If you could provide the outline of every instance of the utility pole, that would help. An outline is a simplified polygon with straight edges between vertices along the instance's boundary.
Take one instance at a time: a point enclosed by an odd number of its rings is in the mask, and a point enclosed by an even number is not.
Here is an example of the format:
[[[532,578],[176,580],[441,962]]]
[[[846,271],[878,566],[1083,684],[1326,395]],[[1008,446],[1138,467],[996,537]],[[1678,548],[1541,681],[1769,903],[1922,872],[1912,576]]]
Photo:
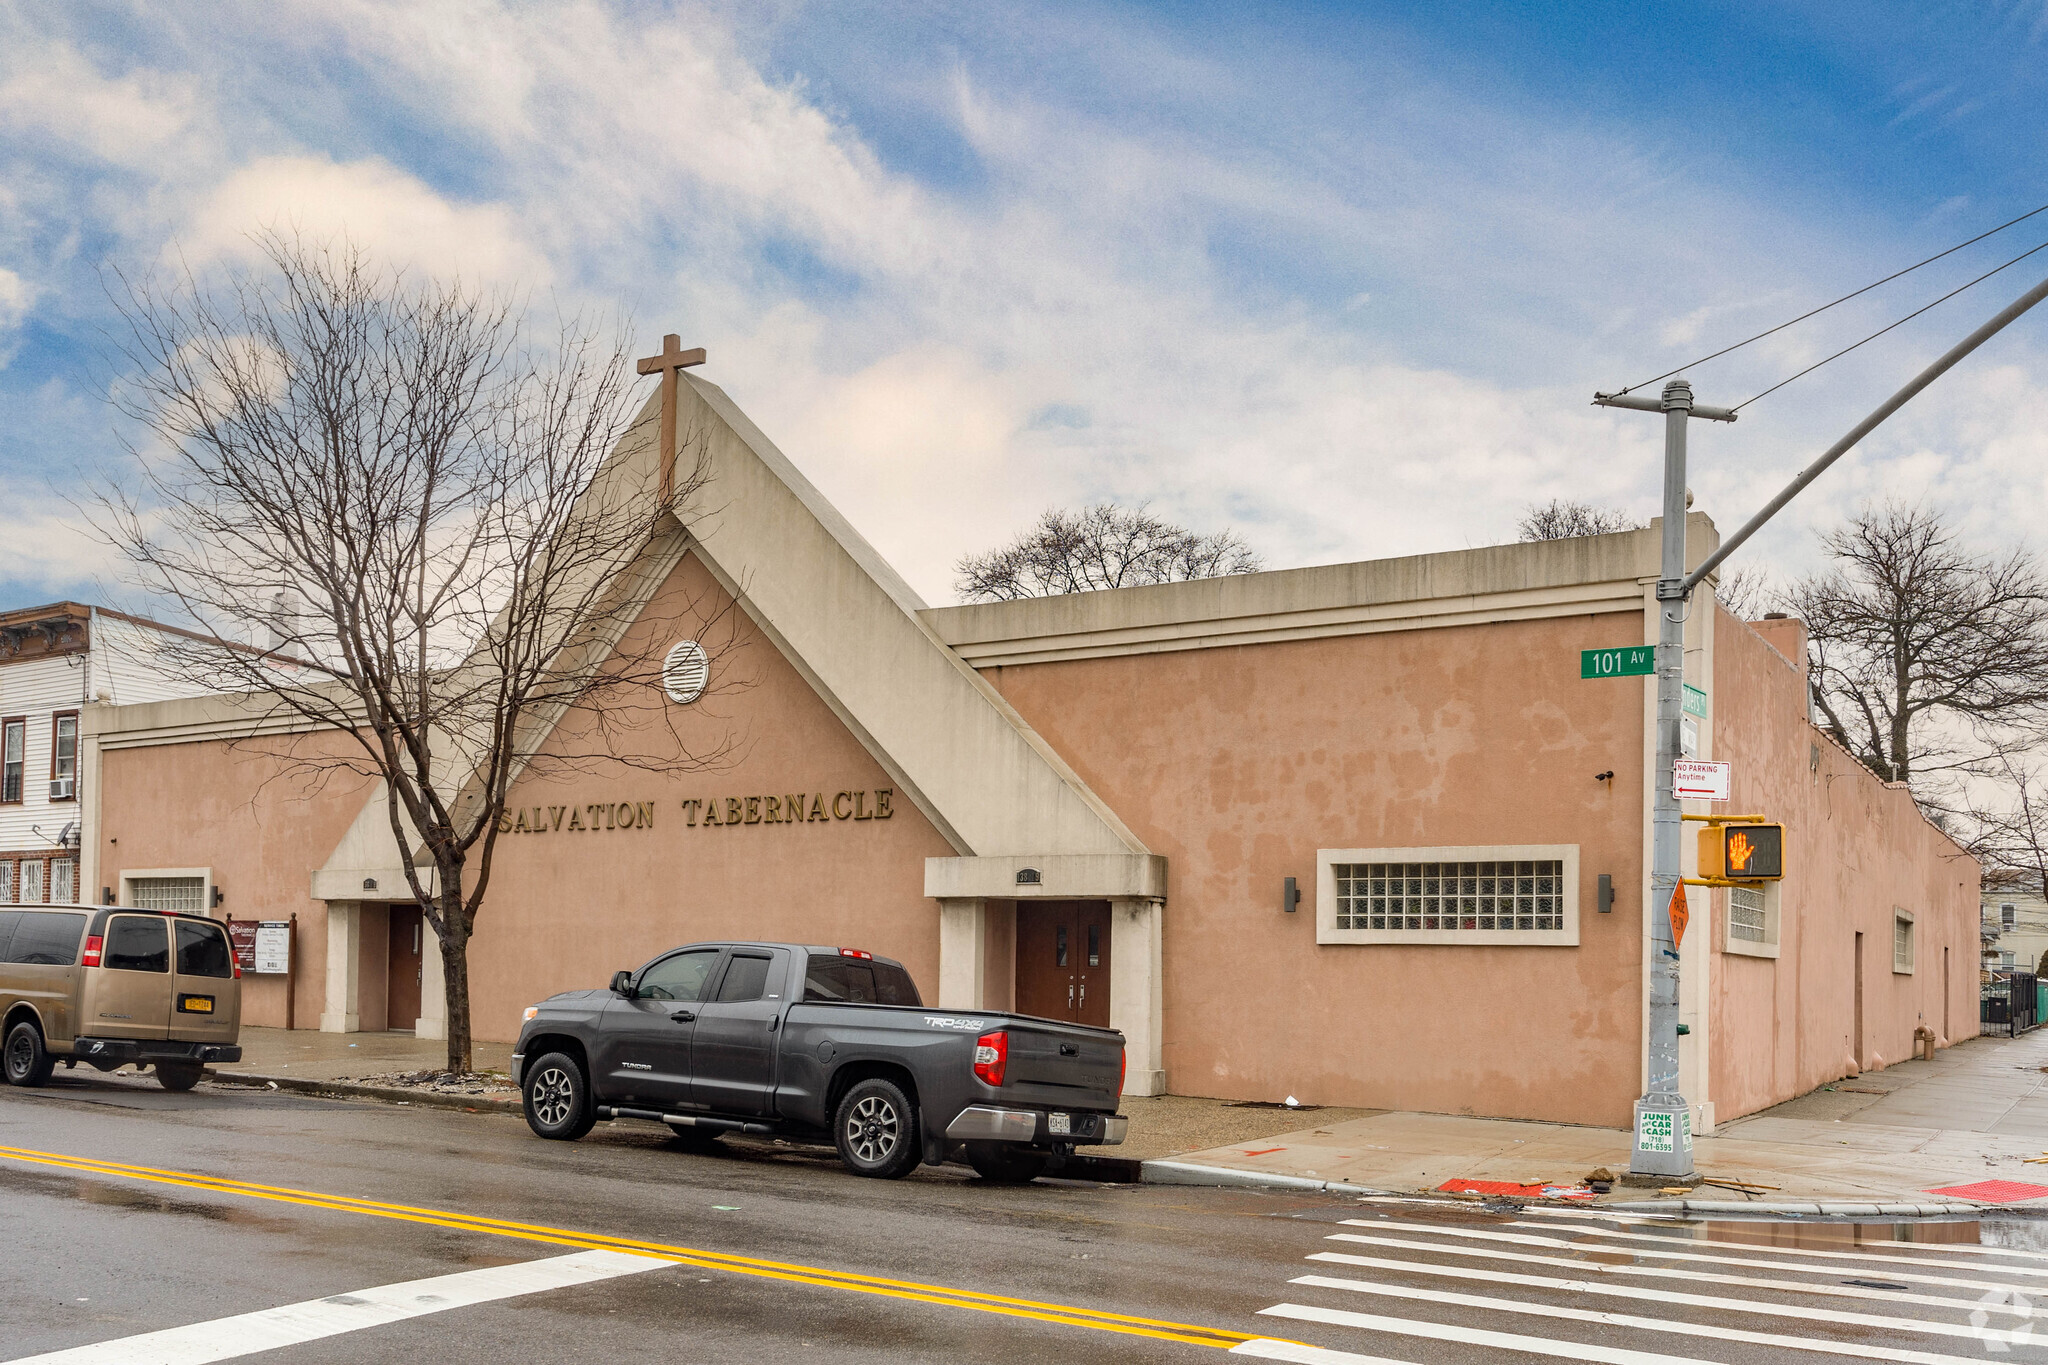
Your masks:
[[[1648,1021],[1648,1088],[1636,1102],[1631,1174],[1684,1179],[1694,1175],[1689,1105],[1680,1090],[1678,1045],[1681,932],[1674,932],[1670,912],[1681,879],[1681,813],[1673,782],[1673,766],[1680,754],[1684,663],[1684,637],[1689,591],[1686,579],[1687,437],[1690,419],[1735,421],[1734,411],[1695,403],[1689,382],[1681,376],[1666,384],[1661,399],[1596,393],[1595,404],[1664,413],[1666,429],[1661,558],[1657,590],[1659,634],[1656,650],[1655,772],[1651,883],[1651,974]]]
[[[1595,393],[1595,405],[1665,413],[1666,443],[1660,576],[1657,585],[1660,625],[1656,656],[1656,767],[1653,805],[1651,959],[1647,1091],[1636,1103],[1631,1175],[1683,1178],[1694,1176],[1689,1106],[1679,1089],[1678,1032],[1680,957],[1670,914],[1681,879],[1681,815],[1673,781],[1673,766],[1679,754],[1683,690],[1683,633],[1691,591],[1822,472],[1942,374],[2048,296],[2046,278],[1946,352],[1828,449],[1765,507],[1688,575],[1685,551],[1687,426],[1692,418],[1734,422],[1736,410],[1694,403],[1689,382],[1681,376],[1667,383],[1659,400],[1627,394]]]

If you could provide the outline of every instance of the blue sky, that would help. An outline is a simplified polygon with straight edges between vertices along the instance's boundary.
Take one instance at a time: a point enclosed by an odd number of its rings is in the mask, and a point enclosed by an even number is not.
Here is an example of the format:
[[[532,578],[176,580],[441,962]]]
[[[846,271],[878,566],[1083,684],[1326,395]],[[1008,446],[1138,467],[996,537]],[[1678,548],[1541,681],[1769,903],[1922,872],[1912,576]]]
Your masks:
[[[1642,380],[2048,201],[2048,4],[896,5],[389,5],[337,0],[321,5],[0,4],[0,497],[0,604],[123,593],[65,495],[85,471],[119,466],[102,266],[243,260],[247,232],[277,221],[350,234],[387,257],[568,303],[629,309],[650,350],[667,329],[711,350],[707,369],[931,601],[950,601],[953,560],[1007,538],[1049,504],[1138,500],[1201,529],[1235,525],[1275,567],[1451,548],[1505,539],[1521,506],[1562,494],[1651,511],[1657,480],[1656,422],[1586,407],[1591,390]],[[1812,530],[1883,493],[1935,499],[1985,542],[2031,542],[2048,509],[2048,436],[2039,420],[2048,316],[2025,322],[1883,429],[1757,544],[1755,558],[1790,573],[1812,564]],[[1913,370],[2048,269],[2047,253],[1697,437],[1694,482],[1703,507],[1729,528]],[[1733,403],[2048,235],[2047,215],[1826,317],[1690,374],[1703,400]]]

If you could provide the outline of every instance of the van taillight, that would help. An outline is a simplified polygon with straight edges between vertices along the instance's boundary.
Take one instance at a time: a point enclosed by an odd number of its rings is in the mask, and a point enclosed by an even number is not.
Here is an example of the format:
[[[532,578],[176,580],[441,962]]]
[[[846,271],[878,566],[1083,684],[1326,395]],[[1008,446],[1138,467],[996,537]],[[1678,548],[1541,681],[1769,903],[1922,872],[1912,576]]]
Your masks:
[[[81,965],[85,967],[100,967],[102,960],[103,938],[100,934],[88,935],[81,959]]]
[[[999,1087],[1003,1084],[1007,1061],[1008,1040],[1006,1031],[996,1031],[981,1035],[976,1042],[973,1069],[975,1075],[990,1086]]]
[[[1119,1081],[1117,1091],[1119,1096],[1124,1092],[1128,1063],[1128,1053],[1126,1049],[1120,1053]]]

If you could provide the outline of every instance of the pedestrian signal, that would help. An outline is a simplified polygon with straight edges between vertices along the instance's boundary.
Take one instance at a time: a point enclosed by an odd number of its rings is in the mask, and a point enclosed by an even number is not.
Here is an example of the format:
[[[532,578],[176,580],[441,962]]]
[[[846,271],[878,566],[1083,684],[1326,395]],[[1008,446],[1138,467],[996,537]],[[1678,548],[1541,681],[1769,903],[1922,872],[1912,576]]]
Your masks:
[[[1698,834],[1699,874],[1705,878],[1741,881],[1781,880],[1784,874],[1784,827],[1780,824],[1732,823],[1705,827]]]

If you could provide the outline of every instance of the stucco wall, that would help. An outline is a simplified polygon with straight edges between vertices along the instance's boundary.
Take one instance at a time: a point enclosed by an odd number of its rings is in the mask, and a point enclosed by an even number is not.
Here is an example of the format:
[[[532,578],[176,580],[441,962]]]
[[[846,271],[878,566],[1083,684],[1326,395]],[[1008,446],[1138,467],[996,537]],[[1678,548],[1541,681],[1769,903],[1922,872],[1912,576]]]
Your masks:
[[[700,638],[715,655],[711,691],[690,706],[671,706],[652,688],[639,688],[640,702],[610,696],[601,734],[591,713],[572,713],[543,746],[534,770],[514,785],[511,805],[544,812],[548,831],[501,835],[490,886],[470,951],[475,1036],[491,1041],[515,1038],[523,1007],[560,990],[602,986],[616,969],[638,965],[661,950],[697,939],[754,938],[854,946],[903,960],[927,997],[936,997],[938,975],[937,908],[923,896],[923,859],[953,851],[911,804],[897,793],[888,819],[854,819],[854,801],[840,803],[849,818],[829,818],[837,793],[867,793],[859,808],[872,814],[876,792],[892,781],[781,655],[741,614],[696,560],[686,557],[621,642],[617,659],[659,659],[680,637]],[[706,826],[683,801],[822,793],[827,819],[771,823]],[[569,830],[555,825],[552,809],[595,805],[650,804],[652,827]]]
[[[1726,894],[1714,891],[1712,1094],[1722,1121],[1783,1101],[1855,1070],[1855,933],[1863,933],[1863,1067],[1908,1058],[1915,1027],[1924,1022],[1949,1041],[1977,1034],[1978,865],[1924,819],[1904,786],[1887,786],[1807,720],[1802,626],[1796,621],[1762,622],[1755,629],[1722,610],[1715,621],[1714,724],[1716,755],[1734,763],[1730,813],[1766,813],[1786,824],[1787,874],[1780,888],[1780,956],[1774,960],[1725,953]],[[1910,975],[1892,971],[1894,906],[1916,914],[1916,970]]]
[[[1642,680],[1580,681],[1578,651],[1641,639],[1642,614],[1609,614],[987,668],[989,678],[1171,868],[1165,918],[1165,1067],[1175,1093],[1496,1115],[1625,1126],[1639,1085],[1642,805]],[[1318,946],[1314,901],[1317,848],[1578,843],[1580,947]],[[1594,884],[1606,872],[1620,891],[1614,914],[1596,913]],[[1281,912],[1282,878],[1296,876],[1305,894],[1299,914]]]
[[[351,774],[331,771],[323,782],[302,781],[278,755],[288,751],[321,758],[346,754],[352,743],[337,735],[277,736],[238,744],[218,740],[110,750],[102,754],[99,799],[99,882],[116,887],[124,870],[207,866],[225,898],[216,915],[241,919],[298,919],[294,981],[296,1027],[317,1029],[324,999],[327,936],[325,903],[310,897],[310,878],[361,809],[370,783]],[[244,976],[241,1020],[250,1025],[281,1027],[286,1023],[285,980],[278,976]],[[84,889],[97,900],[99,886]]]

